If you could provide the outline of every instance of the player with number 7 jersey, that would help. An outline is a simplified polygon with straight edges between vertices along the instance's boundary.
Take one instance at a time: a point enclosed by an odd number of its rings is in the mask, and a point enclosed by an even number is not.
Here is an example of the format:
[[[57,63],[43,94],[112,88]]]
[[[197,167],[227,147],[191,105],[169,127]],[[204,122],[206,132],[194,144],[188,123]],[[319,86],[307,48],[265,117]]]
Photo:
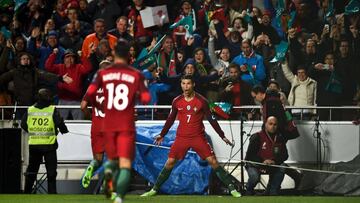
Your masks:
[[[179,122],[179,126],[178,126],[175,140],[171,147],[167,160],[152,189],[141,196],[145,197],[154,196],[159,192],[161,186],[169,177],[177,161],[183,159],[190,148],[192,148],[200,157],[208,162],[222,182],[228,187],[232,196],[236,197],[240,197],[241,195],[235,188],[230,179],[226,171],[220,166],[210,145],[205,137],[205,130],[203,122],[205,116],[211,125],[226,144],[234,146],[225,136],[218,123],[211,113],[209,109],[207,100],[199,94],[194,91],[195,84],[194,79],[191,75],[184,75],[181,79],[181,86],[183,94],[173,100],[171,112],[168,117],[164,126],[159,136],[155,137],[155,143],[160,145],[168,131],[173,124],[177,115]]]
[[[105,166],[105,193],[108,198],[113,190],[113,185],[116,185],[116,191],[119,196],[115,200],[115,202],[121,202],[125,195],[130,180],[132,159],[134,158],[135,146],[135,111],[134,107],[136,102],[137,96],[141,103],[146,104],[150,101],[150,94],[145,85],[144,78],[141,72],[128,65],[128,57],[129,47],[127,43],[123,42],[118,42],[114,49],[115,53],[115,57],[114,64],[98,71],[89,87],[85,96],[93,99],[97,90],[102,87],[104,94],[104,104],[98,107],[105,113],[105,117],[102,123],[102,127],[105,137],[105,151],[108,157],[109,161]],[[117,170],[119,170],[117,177],[114,175],[116,182],[112,184],[113,178],[113,174],[117,174]]]

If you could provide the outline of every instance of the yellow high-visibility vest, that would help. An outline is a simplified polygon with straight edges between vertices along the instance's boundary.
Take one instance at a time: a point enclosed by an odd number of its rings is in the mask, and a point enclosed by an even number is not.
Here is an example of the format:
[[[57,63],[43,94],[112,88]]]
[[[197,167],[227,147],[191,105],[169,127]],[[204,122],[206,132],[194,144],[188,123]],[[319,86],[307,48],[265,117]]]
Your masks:
[[[28,110],[28,116],[27,120],[29,139],[29,145],[50,145],[56,143],[55,124],[53,119],[53,115],[55,108],[55,107],[51,105],[51,106],[41,109],[37,108],[34,106],[29,107]]]

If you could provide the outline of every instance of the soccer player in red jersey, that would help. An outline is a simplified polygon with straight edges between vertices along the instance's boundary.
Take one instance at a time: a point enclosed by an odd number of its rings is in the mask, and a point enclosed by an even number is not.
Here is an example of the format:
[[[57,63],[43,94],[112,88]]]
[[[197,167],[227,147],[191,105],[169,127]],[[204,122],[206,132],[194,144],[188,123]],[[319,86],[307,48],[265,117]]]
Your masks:
[[[152,196],[156,195],[159,190],[161,185],[167,180],[177,160],[182,160],[190,148],[197,152],[202,159],[206,159],[222,182],[230,189],[231,193],[234,197],[240,197],[241,193],[237,192],[228,175],[225,171],[219,164],[212,149],[207,141],[205,137],[205,128],[203,122],[204,115],[218,134],[226,144],[233,146],[233,145],[225,136],[218,123],[211,113],[206,99],[194,91],[194,87],[195,85],[193,77],[189,75],[184,75],[181,80],[181,86],[183,94],[173,99],[171,112],[159,136],[157,136],[155,141],[158,146],[162,142],[164,137],[174,122],[178,115],[179,124],[175,141],[171,147],[169,154],[169,157],[164,167],[160,173],[153,187],[150,191],[143,194],[144,197]]]
[[[91,117],[92,121],[91,130],[91,144],[93,155],[93,159],[90,163],[88,167],[87,167],[81,180],[82,186],[86,189],[89,185],[94,172],[102,165],[104,150],[105,152],[105,145],[104,136],[102,132],[102,126],[101,122],[102,122],[105,115],[100,109],[95,106],[102,106],[104,100],[103,89],[99,88],[96,92],[95,96],[94,101],[91,101],[90,98],[84,98],[81,103],[81,108],[85,115],[89,113],[87,107],[90,102],[92,109],[92,113]],[[111,61],[103,60],[99,65],[101,70],[107,66],[111,65]]]
[[[126,42],[118,42],[114,50],[115,54],[114,64],[102,70],[99,70],[92,83],[89,87],[85,96],[93,98],[98,88],[101,87],[104,91],[104,104],[103,110],[105,117],[102,123],[102,129],[105,139],[105,150],[109,160],[105,166],[105,192],[108,197],[111,195],[113,185],[116,185],[116,191],[118,195],[115,199],[116,203],[121,202],[127,190],[130,180],[132,159],[134,158],[135,142],[135,126],[134,109],[136,97],[139,97],[140,102],[146,105],[150,100],[150,95],[145,85],[143,76],[140,71],[128,66],[129,46]],[[112,181],[113,172],[119,169],[116,182]]]

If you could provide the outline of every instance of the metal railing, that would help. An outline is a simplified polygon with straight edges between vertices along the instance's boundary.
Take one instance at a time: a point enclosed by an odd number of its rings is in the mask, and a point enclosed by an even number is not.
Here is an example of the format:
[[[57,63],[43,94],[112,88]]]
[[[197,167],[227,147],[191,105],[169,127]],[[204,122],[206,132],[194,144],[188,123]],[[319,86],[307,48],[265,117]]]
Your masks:
[[[360,106],[286,106],[286,109],[298,109],[302,111],[300,111],[301,121],[306,111],[311,110],[328,110],[329,112],[329,120],[332,120],[333,111],[336,110],[349,110],[360,111]],[[162,109],[166,109],[170,110],[171,109],[171,105],[136,105],[135,108],[139,110],[151,110],[150,113],[151,117],[150,115],[151,120],[154,120],[155,116],[156,110]],[[26,109],[30,106],[0,106],[1,112],[1,120],[5,120],[4,116],[5,114],[5,109],[12,109],[12,111],[19,109]],[[250,105],[248,106],[235,106],[232,108],[237,109],[252,110],[261,108],[260,106],[256,105],[254,106]],[[56,108],[61,109],[79,109],[80,107],[76,105],[56,105]]]

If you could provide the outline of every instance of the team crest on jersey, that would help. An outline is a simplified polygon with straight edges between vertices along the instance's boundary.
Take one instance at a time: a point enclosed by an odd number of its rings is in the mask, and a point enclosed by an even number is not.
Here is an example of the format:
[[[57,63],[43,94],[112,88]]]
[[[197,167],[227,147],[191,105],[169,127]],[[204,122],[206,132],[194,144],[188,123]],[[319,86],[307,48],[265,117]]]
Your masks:
[[[262,146],[262,149],[265,150],[266,150],[266,142],[264,142]]]
[[[186,108],[188,109],[186,110],[188,110],[192,109],[191,108],[190,104],[189,106],[188,104]]]

